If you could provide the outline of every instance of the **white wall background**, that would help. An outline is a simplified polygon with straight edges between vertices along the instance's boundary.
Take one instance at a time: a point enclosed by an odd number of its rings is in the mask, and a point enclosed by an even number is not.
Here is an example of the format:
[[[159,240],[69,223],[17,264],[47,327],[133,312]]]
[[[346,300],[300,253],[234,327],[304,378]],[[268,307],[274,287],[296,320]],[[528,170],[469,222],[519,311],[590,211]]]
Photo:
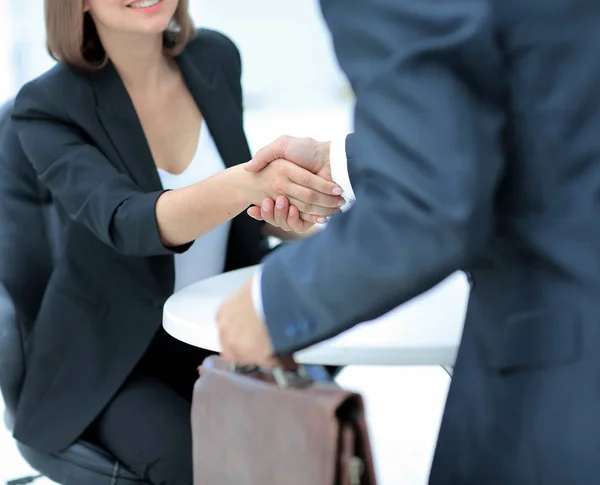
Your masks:
[[[191,12],[198,26],[217,29],[229,35],[238,45],[242,53],[244,70],[243,79],[246,105],[248,109],[269,107],[306,108],[344,102],[345,80],[337,66],[327,30],[322,19],[317,0],[191,0]],[[53,63],[45,50],[42,0],[0,0],[0,100],[14,94],[23,83],[48,69]]]
[[[339,101],[344,92],[345,80],[338,68],[331,44],[329,34],[324,23],[316,0],[198,0],[193,2],[192,13],[198,25],[217,29],[227,33],[241,49],[244,66],[243,81],[246,93],[246,101],[249,108],[254,106],[275,103],[288,106],[310,106]]]
[[[11,68],[12,61],[11,56],[12,51],[10,42],[13,37],[12,28],[13,23],[11,20],[8,4],[8,0],[0,0],[0,103],[10,95],[14,85],[13,72]]]
[[[254,151],[282,134],[328,139],[344,135],[351,130],[351,100],[348,96],[345,79],[338,67],[327,29],[322,18],[317,0],[191,0],[191,13],[198,26],[216,29],[230,36],[237,43],[242,55],[244,100],[246,111],[246,130],[251,147]],[[0,102],[14,95],[22,84],[49,69],[54,63],[46,51],[42,0],[0,0],[0,95]]]

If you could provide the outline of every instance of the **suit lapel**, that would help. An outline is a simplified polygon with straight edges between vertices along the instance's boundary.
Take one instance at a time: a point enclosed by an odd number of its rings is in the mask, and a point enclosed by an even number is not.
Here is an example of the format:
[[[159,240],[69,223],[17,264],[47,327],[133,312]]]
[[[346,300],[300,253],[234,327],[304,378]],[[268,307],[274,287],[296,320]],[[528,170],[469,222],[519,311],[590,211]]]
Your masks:
[[[204,55],[193,55],[187,49],[176,59],[184,79],[205,120],[225,165],[229,167],[248,161],[251,157],[243,127],[242,110],[237,104],[231,89],[220,69]],[[162,187],[147,140],[131,99],[115,68],[110,63],[104,68],[91,74],[97,97],[97,112],[104,129],[109,137],[123,164],[134,181],[145,191],[158,191]]]
[[[98,101],[97,112],[104,129],[109,137],[123,164],[133,180],[143,190],[148,192],[161,190],[162,187],[146,137],[130,97],[115,68],[110,63],[100,71],[92,72],[92,77]]]
[[[204,56],[194,56],[186,50],[178,59],[179,65],[185,81],[205,120],[225,165],[229,167],[248,161],[251,157],[246,138],[243,129],[242,109],[237,105],[230,86],[219,68],[210,64]]]
[[[144,132],[130,97],[114,66],[110,63],[104,68],[90,74],[97,98],[97,114],[123,166],[137,185],[143,190],[149,192],[162,190],[162,185]],[[193,54],[187,48],[177,59],[182,75],[205,120],[225,165],[229,167],[248,161],[251,157],[243,128],[242,111],[231,88],[220,69],[202,53]],[[172,291],[174,280],[174,266],[172,258],[159,258],[156,269],[159,280],[168,287],[168,292]]]

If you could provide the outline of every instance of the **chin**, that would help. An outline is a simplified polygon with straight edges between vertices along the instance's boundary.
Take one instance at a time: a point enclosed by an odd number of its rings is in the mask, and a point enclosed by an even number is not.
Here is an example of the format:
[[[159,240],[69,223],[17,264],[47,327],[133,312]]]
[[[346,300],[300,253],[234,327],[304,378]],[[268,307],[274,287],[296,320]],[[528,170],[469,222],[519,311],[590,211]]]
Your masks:
[[[171,18],[169,18],[165,20],[159,19],[153,19],[153,21],[148,21],[139,26],[139,33],[150,35],[163,34],[168,27]]]

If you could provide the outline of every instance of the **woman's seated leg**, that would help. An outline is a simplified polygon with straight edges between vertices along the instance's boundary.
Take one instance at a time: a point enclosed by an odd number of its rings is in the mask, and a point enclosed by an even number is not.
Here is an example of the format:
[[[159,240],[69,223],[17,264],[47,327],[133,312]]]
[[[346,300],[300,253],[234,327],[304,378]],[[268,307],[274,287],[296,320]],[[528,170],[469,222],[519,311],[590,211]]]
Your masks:
[[[104,410],[94,424],[92,431],[98,443],[143,479],[154,485],[193,485],[192,451],[192,443],[190,419],[191,403],[160,379],[139,371],[135,371],[132,375]]]

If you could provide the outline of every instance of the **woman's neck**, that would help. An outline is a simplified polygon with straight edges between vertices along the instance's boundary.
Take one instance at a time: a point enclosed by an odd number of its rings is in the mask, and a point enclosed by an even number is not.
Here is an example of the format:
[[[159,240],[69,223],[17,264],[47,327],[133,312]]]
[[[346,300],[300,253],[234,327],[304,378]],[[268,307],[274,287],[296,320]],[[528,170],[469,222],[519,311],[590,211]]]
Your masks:
[[[144,36],[122,35],[117,34],[103,35],[99,32],[104,50],[127,87],[138,92],[155,91],[171,72],[171,67],[163,52],[163,36]]]

